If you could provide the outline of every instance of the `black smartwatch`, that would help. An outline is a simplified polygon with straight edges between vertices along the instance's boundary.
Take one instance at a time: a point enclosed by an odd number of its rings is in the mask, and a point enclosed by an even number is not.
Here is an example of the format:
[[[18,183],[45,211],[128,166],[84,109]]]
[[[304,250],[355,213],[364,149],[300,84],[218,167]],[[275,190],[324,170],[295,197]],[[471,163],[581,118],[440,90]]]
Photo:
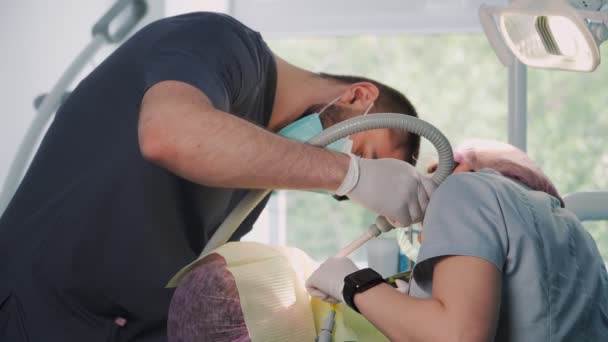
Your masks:
[[[354,296],[359,293],[361,293],[377,285],[385,282],[385,281],[380,274],[370,268],[365,268],[350,274],[344,278],[343,298],[346,304],[358,313],[360,313],[354,302]]]

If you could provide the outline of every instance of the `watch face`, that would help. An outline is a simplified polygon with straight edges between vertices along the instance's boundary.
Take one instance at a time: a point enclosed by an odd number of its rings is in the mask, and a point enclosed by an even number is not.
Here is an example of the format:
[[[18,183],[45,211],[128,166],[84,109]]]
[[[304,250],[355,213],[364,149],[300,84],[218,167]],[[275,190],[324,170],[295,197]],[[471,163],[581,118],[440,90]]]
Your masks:
[[[354,295],[365,291],[383,282],[385,280],[377,272],[369,268],[366,268],[353,273],[344,278],[345,281],[343,291],[343,298],[347,305],[356,311],[359,312],[354,302]]]
[[[354,273],[350,275],[350,279],[353,283],[355,286],[359,286],[364,285],[375,279],[381,278],[381,276],[376,272],[371,269],[364,269],[362,270]]]

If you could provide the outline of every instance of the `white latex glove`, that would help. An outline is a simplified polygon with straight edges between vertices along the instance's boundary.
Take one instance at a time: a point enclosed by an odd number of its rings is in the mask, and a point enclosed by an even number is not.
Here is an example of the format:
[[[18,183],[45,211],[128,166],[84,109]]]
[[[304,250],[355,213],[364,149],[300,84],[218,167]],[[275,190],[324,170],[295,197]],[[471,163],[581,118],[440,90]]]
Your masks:
[[[357,267],[350,259],[345,257],[337,258],[333,257],[323,262],[320,266],[306,281],[305,286],[310,295],[331,303],[336,303],[343,302],[343,297],[342,293],[344,285],[344,278],[351,273],[358,271]]]
[[[397,291],[403,294],[408,294],[409,290],[409,283],[406,281],[400,279],[396,279],[395,282],[397,286]]]
[[[351,159],[348,172],[340,187],[336,190],[336,194],[341,196],[346,195],[354,202],[385,217],[395,226],[405,227],[422,221],[428,204],[431,193],[435,190],[436,186],[429,176],[423,176],[410,164],[404,161],[389,158],[385,159],[364,159],[350,154]]]

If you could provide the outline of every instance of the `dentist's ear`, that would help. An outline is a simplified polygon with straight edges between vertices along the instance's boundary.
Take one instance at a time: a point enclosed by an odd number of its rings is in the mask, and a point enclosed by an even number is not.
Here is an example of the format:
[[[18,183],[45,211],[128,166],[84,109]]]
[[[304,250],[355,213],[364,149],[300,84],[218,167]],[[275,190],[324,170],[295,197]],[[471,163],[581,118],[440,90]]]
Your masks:
[[[377,100],[379,96],[379,90],[373,83],[367,82],[356,82],[358,83],[351,84],[348,90],[344,94],[341,100],[342,104],[347,105],[365,108],[369,107],[369,105]]]

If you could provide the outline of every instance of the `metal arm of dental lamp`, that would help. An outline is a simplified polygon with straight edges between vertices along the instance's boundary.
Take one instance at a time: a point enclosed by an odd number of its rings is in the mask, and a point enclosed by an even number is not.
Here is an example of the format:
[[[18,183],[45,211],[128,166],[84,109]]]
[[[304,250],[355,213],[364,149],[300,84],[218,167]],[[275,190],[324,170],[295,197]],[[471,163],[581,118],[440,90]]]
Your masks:
[[[145,0],[119,0],[106,12],[92,28],[92,40],[73,61],[55,84],[48,94],[36,97],[41,101],[38,105],[34,104],[38,111],[18,148],[17,152],[5,178],[0,196],[0,217],[5,210],[17,189],[44,129],[66,97],[66,91],[88,62],[104,44],[118,43],[124,39],[127,35],[147,13],[148,7]],[[119,16],[131,8],[128,18],[114,29],[112,25]]]

